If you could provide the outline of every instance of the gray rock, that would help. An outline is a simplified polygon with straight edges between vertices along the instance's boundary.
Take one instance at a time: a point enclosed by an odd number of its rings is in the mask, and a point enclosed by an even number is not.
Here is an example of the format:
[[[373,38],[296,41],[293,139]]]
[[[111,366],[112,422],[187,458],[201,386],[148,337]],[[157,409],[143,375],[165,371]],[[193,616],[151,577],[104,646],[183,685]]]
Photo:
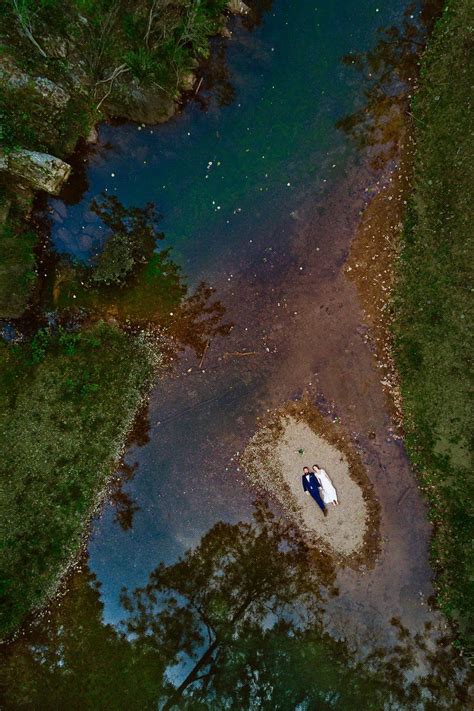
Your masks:
[[[51,194],[58,194],[62,185],[69,177],[71,170],[71,166],[65,162],[54,156],[47,154],[23,149],[18,151],[13,152],[8,155],[8,172],[24,181],[33,188],[39,190],[43,190]]]
[[[120,92],[108,100],[105,105],[106,111],[109,116],[115,116],[125,118],[139,123],[150,124],[164,123],[174,115],[177,107],[172,98],[168,96],[158,89],[153,87],[140,87],[134,81],[120,88]]]
[[[0,84],[12,89],[19,89],[28,87],[31,91],[55,108],[60,109],[64,108],[69,101],[70,97],[68,93],[61,87],[49,79],[44,77],[33,77],[27,74],[16,67],[10,61],[0,61]]]
[[[42,45],[49,57],[60,58],[66,58],[68,51],[68,46],[66,41],[64,38],[51,36],[43,36],[41,42],[42,40]]]
[[[62,108],[66,106],[70,98],[69,94],[61,87],[50,80],[42,77],[38,77],[33,80],[36,91],[49,103],[57,108]]]
[[[241,0],[228,0],[227,6],[228,10],[234,14],[246,15],[250,12],[250,8]]]

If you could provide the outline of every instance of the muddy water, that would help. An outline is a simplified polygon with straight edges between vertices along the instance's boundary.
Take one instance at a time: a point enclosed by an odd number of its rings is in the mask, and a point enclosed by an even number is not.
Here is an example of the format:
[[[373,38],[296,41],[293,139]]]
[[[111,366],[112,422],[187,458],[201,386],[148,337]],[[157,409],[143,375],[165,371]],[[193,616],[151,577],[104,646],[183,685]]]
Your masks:
[[[171,372],[158,382],[151,394],[145,437],[125,455],[132,474],[122,488],[130,509],[127,526],[110,503],[93,523],[87,562],[71,579],[63,599],[8,652],[10,683],[24,689],[26,674],[36,678],[24,693],[34,706],[50,695],[60,706],[72,698],[84,698],[83,684],[106,689],[109,677],[120,676],[123,696],[116,707],[135,707],[128,694],[140,675],[127,682],[122,646],[129,642],[114,637],[113,627],[126,617],[119,591],[144,586],[157,565],[171,566],[222,521],[232,526],[251,521],[256,493],[239,465],[239,455],[263,415],[305,394],[328,417],[337,417],[361,454],[381,506],[381,551],[374,568],[335,570],[337,594],[318,604],[323,626],[335,639],[346,639],[359,654],[393,646],[398,631],[393,618],[430,644],[439,634],[426,632],[426,623],[437,629],[442,623],[426,602],[432,593],[425,511],[401,443],[395,439],[377,367],[365,338],[366,332],[354,285],[344,277],[343,267],[369,187],[379,178],[334,123],[363,104],[361,79],[340,60],[348,52],[365,52],[377,43],[377,27],[400,23],[406,3],[350,0],[344,3],[277,0],[250,29],[237,21],[225,51],[219,42],[198,97],[167,125],[152,128],[129,125],[101,127],[99,145],[89,154],[85,173],[61,200],[51,200],[55,249],[86,261],[102,247],[102,226],[89,209],[91,200],[106,191],[128,206],[154,201],[163,216],[159,226],[192,291],[202,279],[211,285],[225,310],[224,320],[234,326],[228,335],[213,337],[202,351],[186,349],[176,357]],[[194,658],[176,626],[173,641],[177,647],[165,663],[156,661],[154,675],[178,687],[205,648],[205,640],[195,641]],[[230,691],[208,691],[207,682],[192,682],[185,693],[201,693],[208,708]],[[352,708],[342,695],[342,674],[326,686],[335,694],[335,708]],[[287,702],[274,690],[273,707],[293,708],[304,695]],[[205,563],[189,570],[197,594]],[[61,677],[60,666],[71,666],[74,689]],[[139,708],[162,696],[150,683],[149,695]],[[99,699],[86,702],[95,708],[107,705],[103,690]],[[142,621],[129,639],[140,639],[145,627]],[[183,581],[176,585],[178,603],[184,597]],[[20,705],[18,694],[10,688],[10,697]],[[256,648],[247,651],[250,665]]]

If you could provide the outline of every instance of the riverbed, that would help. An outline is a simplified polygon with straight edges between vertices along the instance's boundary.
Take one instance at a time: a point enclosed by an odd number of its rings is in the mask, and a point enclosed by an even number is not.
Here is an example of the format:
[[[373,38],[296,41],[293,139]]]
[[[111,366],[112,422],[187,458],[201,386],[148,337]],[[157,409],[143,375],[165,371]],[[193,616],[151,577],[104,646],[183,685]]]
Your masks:
[[[53,249],[87,263],[102,247],[101,223],[90,211],[91,201],[102,194],[114,195],[125,206],[142,206],[152,200],[162,216],[159,226],[192,295],[202,281],[211,286],[229,328],[194,349],[190,337],[175,352],[168,373],[155,384],[136,442],[127,449],[121,490],[93,522],[86,556],[68,581],[61,596],[6,649],[9,673],[9,708],[21,707],[22,693],[38,709],[45,697],[60,709],[90,680],[89,660],[79,665],[82,629],[89,655],[97,654],[97,688],[106,688],[108,675],[120,675],[122,641],[95,653],[93,639],[103,639],[126,618],[121,591],[145,587],[157,566],[172,566],[222,523],[233,527],[251,522],[256,498],[261,497],[241,463],[241,456],[262,419],[286,405],[303,399],[329,422],[337,423],[365,468],[380,509],[377,556],[367,564],[332,566],[330,551],[324,551],[326,571],[315,587],[322,633],[347,645],[356,660],[381,649],[391,655],[403,629],[408,630],[413,669],[426,663],[422,647],[439,648],[445,621],[429,604],[433,592],[428,553],[430,531],[424,506],[402,443],[396,432],[354,282],[343,271],[370,190],[380,190],[397,161],[377,171],[336,123],[364,105],[363,79],[343,57],[376,47],[379,28],[401,24],[407,2],[348,1],[344,3],[277,0],[264,6],[257,22],[233,20],[231,39],[217,39],[199,91],[170,122],[159,127],[130,124],[99,126],[99,142],[80,155],[84,165],[59,198],[48,201]],[[193,657],[184,647],[161,671],[177,687],[191,670]],[[71,646],[67,664],[58,651],[64,629]],[[73,687],[56,670],[71,663]],[[286,518],[277,499],[267,501],[275,516]],[[276,695],[277,708],[291,708]],[[103,695],[94,707],[107,706]]]

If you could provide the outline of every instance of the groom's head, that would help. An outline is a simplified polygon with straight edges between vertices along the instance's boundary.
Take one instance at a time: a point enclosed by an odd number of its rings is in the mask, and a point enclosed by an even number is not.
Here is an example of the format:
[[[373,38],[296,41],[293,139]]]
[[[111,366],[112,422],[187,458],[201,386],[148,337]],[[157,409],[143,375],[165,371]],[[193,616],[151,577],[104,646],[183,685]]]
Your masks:
[[[306,475],[307,472],[308,474],[310,470],[309,469],[306,465],[304,468],[303,466],[303,471]]]

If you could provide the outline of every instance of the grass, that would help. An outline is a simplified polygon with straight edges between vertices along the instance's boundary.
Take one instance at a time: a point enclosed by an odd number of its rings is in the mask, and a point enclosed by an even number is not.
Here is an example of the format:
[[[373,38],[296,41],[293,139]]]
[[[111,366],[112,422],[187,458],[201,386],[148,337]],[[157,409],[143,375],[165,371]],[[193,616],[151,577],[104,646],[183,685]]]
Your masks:
[[[120,451],[123,441],[152,372],[151,352],[144,342],[127,335],[116,327],[101,323],[79,333],[39,331],[30,343],[20,346],[0,343],[0,438],[2,454],[2,488],[0,494],[0,524],[1,540],[0,557],[2,608],[0,620],[0,637],[12,632],[32,609],[42,605],[57,586],[62,572],[79,548],[88,522]]]
[[[154,104],[161,97],[164,107],[179,98],[187,76],[209,52],[209,38],[217,33],[222,25],[226,0],[174,0],[164,3],[150,3],[146,0],[43,0],[40,4],[33,0],[23,0],[19,3],[6,0],[0,19],[0,34],[3,40],[2,53],[15,74],[18,70],[33,78],[27,85],[3,85],[0,94],[0,142],[5,151],[24,148],[49,152],[62,157],[71,152],[80,136],[86,136],[92,123],[107,115],[106,102],[99,111],[103,99],[110,99],[114,107],[113,112],[126,116],[130,93],[147,87],[152,91]],[[35,88],[33,77],[45,77],[66,90],[70,97],[67,107],[57,108]]]
[[[469,67],[473,47],[474,8],[470,0],[449,0],[423,57],[420,87],[413,103],[417,147],[413,193],[406,220],[396,296],[397,317],[395,325],[396,355],[401,381],[407,445],[411,457],[418,470],[430,504],[430,515],[435,527],[432,552],[438,575],[437,582],[438,600],[444,612],[457,624],[461,640],[468,654],[474,654],[474,528],[473,507],[474,491],[470,453],[471,409],[470,357],[472,353],[472,241],[474,230],[471,212],[474,199],[474,142],[471,116],[473,75]]]
[[[36,235],[23,224],[17,224],[13,219],[9,219],[4,224],[0,224],[0,318],[13,318],[21,316],[26,308],[31,291],[36,279],[34,267],[35,263],[34,249],[36,241]]]

